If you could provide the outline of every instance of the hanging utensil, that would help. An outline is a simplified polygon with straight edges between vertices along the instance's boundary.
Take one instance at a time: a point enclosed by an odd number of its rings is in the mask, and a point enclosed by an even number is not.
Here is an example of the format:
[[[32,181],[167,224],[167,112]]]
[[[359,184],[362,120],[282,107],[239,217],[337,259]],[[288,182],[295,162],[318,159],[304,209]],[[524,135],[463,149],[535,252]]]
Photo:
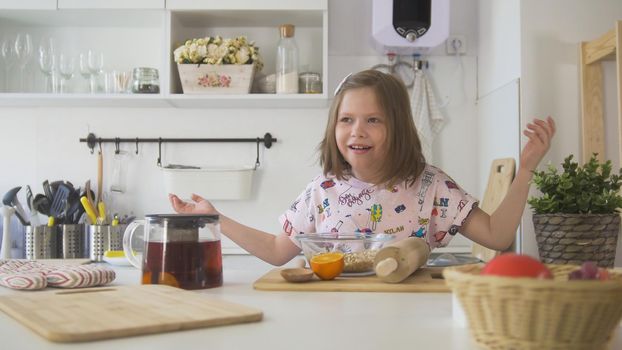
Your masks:
[[[27,216],[24,209],[19,200],[17,194],[21,188],[21,186],[13,188],[7,192],[4,196],[2,200],[3,204],[14,208],[15,209],[15,213],[22,225],[26,226],[31,223],[26,219]]]
[[[102,200],[103,195],[102,190],[103,192],[103,156],[101,146],[100,149],[98,153],[98,163],[97,184],[97,197],[96,204],[99,205],[99,204]]]

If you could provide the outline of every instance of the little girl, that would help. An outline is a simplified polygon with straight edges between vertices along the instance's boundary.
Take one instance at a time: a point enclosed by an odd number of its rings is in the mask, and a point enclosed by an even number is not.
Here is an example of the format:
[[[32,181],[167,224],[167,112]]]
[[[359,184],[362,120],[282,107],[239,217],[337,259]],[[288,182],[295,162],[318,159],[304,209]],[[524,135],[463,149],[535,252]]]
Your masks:
[[[312,181],[280,218],[283,230],[281,234],[275,235],[243,225],[219,213],[209,201],[195,194],[190,202],[184,202],[173,194],[169,195],[173,207],[178,213],[220,214],[221,232],[252,254],[273,265],[283,265],[301,252],[296,235],[308,233],[339,232],[368,232],[394,234],[397,240],[412,236],[424,238],[432,249],[446,245],[457,232],[486,247],[501,251],[511,245],[525,205],[532,173],[549,148],[551,139],[555,132],[555,122],[549,117],[545,120],[534,119],[523,133],[529,140],[522,151],[519,168],[507,195],[492,215],[487,214],[477,207],[478,201],[463,190],[443,171],[426,163],[413,120],[407,90],[402,82],[391,75],[370,69],[346,77],[338,87],[330,109],[325,135],[319,147],[321,165],[324,172]]]

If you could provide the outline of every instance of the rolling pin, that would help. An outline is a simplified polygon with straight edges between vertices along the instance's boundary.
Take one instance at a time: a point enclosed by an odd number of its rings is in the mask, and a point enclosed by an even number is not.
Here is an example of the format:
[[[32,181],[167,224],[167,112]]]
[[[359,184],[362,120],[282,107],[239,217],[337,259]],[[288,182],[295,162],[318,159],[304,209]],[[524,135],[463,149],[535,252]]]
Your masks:
[[[388,245],[379,250],[374,259],[374,267],[376,274],[382,281],[390,283],[398,283],[403,281],[420,267],[424,265],[427,261],[430,253],[429,245],[422,238],[410,237]]]

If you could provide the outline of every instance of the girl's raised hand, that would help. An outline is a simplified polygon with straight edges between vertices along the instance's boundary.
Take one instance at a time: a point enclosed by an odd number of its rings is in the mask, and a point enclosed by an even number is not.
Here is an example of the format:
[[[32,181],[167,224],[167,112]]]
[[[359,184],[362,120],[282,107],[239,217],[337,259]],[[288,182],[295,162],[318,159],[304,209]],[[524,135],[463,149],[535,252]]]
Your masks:
[[[192,202],[188,201],[184,201],[180,199],[177,195],[173,194],[169,194],[169,199],[173,208],[177,213],[186,214],[218,214],[217,210],[214,207],[209,201],[196,194],[192,194]]]
[[[556,129],[554,120],[550,116],[545,119],[547,120],[535,119],[532,122],[527,124],[527,128],[522,132],[529,140],[524,147],[520,156],[520,168],[527,170],[531,172],[535,170],[542,159],[550,147],[550,142],[555,133]]]

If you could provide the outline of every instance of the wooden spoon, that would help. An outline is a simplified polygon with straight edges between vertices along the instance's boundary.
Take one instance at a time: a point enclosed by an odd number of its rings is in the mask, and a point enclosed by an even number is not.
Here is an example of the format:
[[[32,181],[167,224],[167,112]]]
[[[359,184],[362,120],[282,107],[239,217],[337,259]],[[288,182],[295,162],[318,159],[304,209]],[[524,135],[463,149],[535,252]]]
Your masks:
[[[295,283],[304,282],[310,281],[313,277],[314,273],[311,269],[301,268],[287,268],[282,270],[281,270],[280,274],[286,281]]]

